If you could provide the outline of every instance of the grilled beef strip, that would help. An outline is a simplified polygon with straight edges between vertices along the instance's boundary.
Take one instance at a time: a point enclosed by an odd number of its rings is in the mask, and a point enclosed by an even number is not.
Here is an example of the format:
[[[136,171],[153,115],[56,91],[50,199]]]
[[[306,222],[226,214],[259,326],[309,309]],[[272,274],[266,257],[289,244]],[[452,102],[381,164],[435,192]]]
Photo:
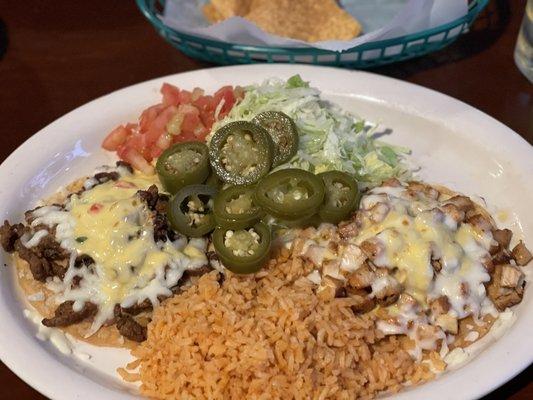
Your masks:
[[[134,170],[132,166],[128,163],[124,161],[120,160],[116,162],[116,167],[122,167],[126,169],[130,174],[133,174],[134,172]]]
[[[64,251],[55,240],[48,235],[38,245],[31,248],[25,247],[19,239],[15,243],[14,250],[18,252],[19,257],[29,263],[30,270],[34,278],[38,281],[44,282],[46,278],[56,276],[62,279],[68,267],[65,265],[64,261],[68,257]]]
[[[146,340],[147,336],[147,328],[135,320],[126,310],[134,311],[137,314],[144,311],[143,306],[147,311],[153,307],[148,299],[135,306],[127,308],[123,308],[117,304],[114,309],[115,321],[116,326],[120,334],[130,340],[137,342],[142,342]]]
[[[81,322],[86,319],[93,316],[97,313],[97,307],[94,303],[86,302],[80,311],[74,311],[73,307],[74,303],[73,301],[67,301],[60,304],[55,311],[54,317],[49,318],[45,318],[42,320],[42,324],[48,327],[63,327],[72,325]]]
[[[119,173],[115,171],[110,171],[112,172],[101,172],[94,175],[94,179],[99,183],[97,184],[102,184],[107,182],[110,181],[117,181],[120,177]]]
[[[24,233],[26,229],[23,224],[19,223],[12,225],[6,220],[5,220],[3,225],[0,228],[0,243],[6,252],[13,252],[15,249],[15,245],[17,241],[21,238]]]
[[[130,316],[126,314],[120,317],[119,317],[116,323],[117,328],[120,334],[130,340],[137,342],[142,342],[146,340],[147,336],[147,327],[143,326],[136,321]]]
[[[159,193],[156,185],[152,185],[146,190],[140,190],[137,192],[140,198],[147,206],[151,210],[153,214],[152,220],[154,225],[154,230],[153,234],[155,242],[162,241],[166,241],[168,239],[172,241],[176,240],[177,234],[171,227],[166,216],[169,199],[169,196],[163,193]]]

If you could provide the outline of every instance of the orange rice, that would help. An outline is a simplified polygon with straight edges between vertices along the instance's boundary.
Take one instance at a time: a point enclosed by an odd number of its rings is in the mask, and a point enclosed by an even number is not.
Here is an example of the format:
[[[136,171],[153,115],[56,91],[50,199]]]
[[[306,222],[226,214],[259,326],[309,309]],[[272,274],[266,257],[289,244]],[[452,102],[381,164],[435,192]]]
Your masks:
[[[300,258],[291,258],[288,251],[282,249],[263,271],[255,275],[241,276],[228,273],[222,284],[217,281],[218,273],[214,272],[205,275],[183,293],[167,300],[154,313],[154,317],[148,328],[148,339],[132,352],[138,359],[138,370],[130,375],[123,369],[120,374],[129,380],[141,380],[141,394],[155,399],[230,398],[275,399],[371,398],[383,392],[396,392],[406,384],[416,384],[435,377],[427,363],[416,363],[405,350],[411,345],[405,337],[385,336],[375,328],[376,314],[372,313],[356,316],[352,311],[350,298],[336,298],[326,290],[316,294],[316,287],[305,277],[313,268],[304,264]],[[439,362],[437,352],[429,356]]]

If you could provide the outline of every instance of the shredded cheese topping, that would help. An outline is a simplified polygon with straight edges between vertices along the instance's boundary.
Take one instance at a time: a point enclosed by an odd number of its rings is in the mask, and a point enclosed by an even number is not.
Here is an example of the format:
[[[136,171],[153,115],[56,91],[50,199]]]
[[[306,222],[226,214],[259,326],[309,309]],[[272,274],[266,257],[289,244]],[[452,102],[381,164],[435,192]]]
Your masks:
[[[479,230],[467,223],[459,225],[450,222],[439,208],[446,202],[432,199],[422,195],[415,197],[403,187],[379,187],[372,190],[362,201],[362,209],[370,212],[377,203],[385,204],[390,210],[381,222],[374,222],[371,217],[364,218],[362,230],[357,238],[358,245],[371,237],[384,248],[374,261],[377,266],[395,269],[395,278],[405,286],[405,291],[424,305],[429,301],[444,295],[448,297],[455,317],[462,318],[471,315],[479,316],[486,297],[483,283],[491,279],[482,262],[489,254],[490,247],[493,242],[491,232]],[[431,261],[432,257],[440,260],[442,269],[437,273],[432,266]]]
[[[59,293],[58,301],[74,300],[74,309],[81,310],[86,300],[98,305],[98,312],[88,335],[96,332],[104,322],[113,317],[114,305],[119,304],[125,308],[149,299],[154,306],[159,303],[158,297],[172,295],[171,288],[177,284],[185,270],[198,268],[207,264],[204,245],[181,238],[175,242],[155,242],[153,235],[154,228],[151,218],[151,212],[136,193],[154,184],[159,185],[157,177],[122,172],[119,181],[110,181],[97,185],[91,181],[86,182],[86,191],[71,196],[63,208],[56,206],[45,206],[34,211],[32,226],[44,224],[55,228],[55,235],[60,245],[71,253],[69,267],[61,284],[53,290]],[[94,261],[94,265],[75,266],[76,257],[82,254],[90,256]],[[37,241],[36,235],[42,236],[39,230],[30,241]],[[74,284],[76,276],[82,278],[78,285]],[[59,282],[50,282],[51,285],[57,286]]]

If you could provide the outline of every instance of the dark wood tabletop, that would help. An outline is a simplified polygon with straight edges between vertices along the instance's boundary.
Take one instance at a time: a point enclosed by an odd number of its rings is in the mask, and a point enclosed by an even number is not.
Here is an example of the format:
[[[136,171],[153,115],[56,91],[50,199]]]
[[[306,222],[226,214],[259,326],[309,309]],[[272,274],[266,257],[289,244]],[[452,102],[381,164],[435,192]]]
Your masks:
[[[132,0],[93,0],[89,1],[1,0],[0,7],[0,160],[4,160],[12,151],[37,131],[69,111],[91,100],[114,90],[152,78],[212,66],[184,56],[160,38],[150,24],[144,19]],[[448,94],[477,108],[505,124],[533,144],[533,86],[516,68],[513,59],[514,46],[527,0],[492,1],[469,33],[444,50],[425,57],[375,69],[374,72],[409,81]],[[503,399],[524,400],[533,398],[533,367],[531,367],[484,399]],[[0,363],[0,399],[45,399],[31,388]]]

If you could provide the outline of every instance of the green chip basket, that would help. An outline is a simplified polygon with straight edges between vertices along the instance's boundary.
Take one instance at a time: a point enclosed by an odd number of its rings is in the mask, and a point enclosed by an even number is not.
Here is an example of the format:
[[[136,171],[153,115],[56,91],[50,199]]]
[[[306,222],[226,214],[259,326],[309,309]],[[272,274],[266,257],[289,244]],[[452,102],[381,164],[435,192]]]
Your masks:
[[[439,50],[455,41],[461,34],[466,32],[479,14],[487,5],[490,0],[469,0],[469,12],[462,17],[446,24],[427,30],[395,38],[367,43],[355,47],[341,52],[336,52],[312,48],[256,46],[242,45],[209,39],[180,32],[164,25],[160,18],[164,8],[165,0],[135,0],[145,16],[157,30],[159,34],[175,47],[190,57],[217,64],[242,64],[263,62],[276,63],[301,63],[336,66],[358,69],[369,68],[405,60]]]

